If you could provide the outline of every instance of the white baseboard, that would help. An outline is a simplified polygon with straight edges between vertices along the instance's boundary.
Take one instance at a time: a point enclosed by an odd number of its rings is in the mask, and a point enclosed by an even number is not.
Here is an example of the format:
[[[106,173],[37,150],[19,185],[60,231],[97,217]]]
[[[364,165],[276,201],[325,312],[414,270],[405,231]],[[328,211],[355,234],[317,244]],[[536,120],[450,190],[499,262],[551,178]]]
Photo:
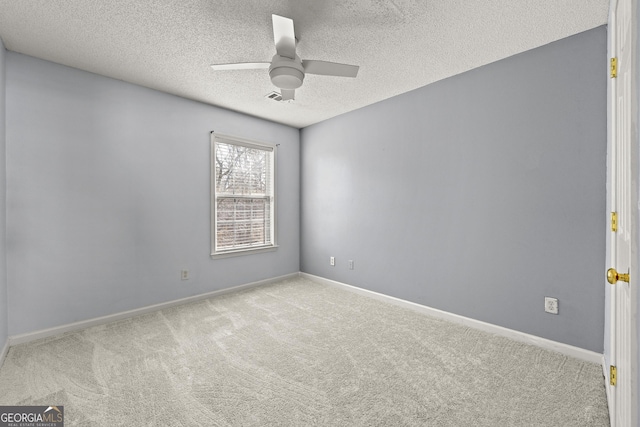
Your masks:
[[[0,368],[2,368],[3,364],[9,349],[9,339],[7,339],[3,347],[0,351]]]
[[[306,273],[296,273],[263,280],[220,290],[122,312],[28,333],[10,336],[0,354],[0,366],[6,355],[10,346],[25,343],[35,340],[128,318],[163,309],[196,301],[273,283],[283,280],[300,276],[307,278],[316,282],[338,287],[386,302],[410,309],[427,315],[456,323],[536,346],[582,360],[602,365],[606,370],[602,354],[495,325],[451,313],[415,303]]]
[[[104,316],[90,319],[32,332],[10,336],[5,349],[5,354],[8,349],[8,347],[64,333],[83,329],[152,312],[204,299],[220,296],[226,294],[269,284],[291,278],[299,277],[299,272],[290,274],[219,290],[180,299],[148,306]]]
[[[601,364],[603,355],[595,352],[547,339],[488,323],[440,310],[419,304],[382,294],[306,273],[300,273],[301,276],[317,282],[339,287],[353,292],[389,303],[403,307],[434,317],[446,320],[472,328],[477,329],[517,341],[533,345],[585,361],[597,364]]]

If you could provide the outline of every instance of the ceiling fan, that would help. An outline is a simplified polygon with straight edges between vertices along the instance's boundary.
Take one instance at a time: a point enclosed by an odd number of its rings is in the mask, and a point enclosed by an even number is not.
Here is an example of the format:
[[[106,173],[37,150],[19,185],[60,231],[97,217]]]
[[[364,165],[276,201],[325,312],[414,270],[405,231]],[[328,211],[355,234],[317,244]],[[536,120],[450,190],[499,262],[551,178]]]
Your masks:
[[[271,82],[277,87],[281,89],[282,100],[294,100],[295,90],[301,86],[306,74],[310,74],[345,77],[356,77],[359,70],[358,66],[315,60],[301,60],[296,53],[296,41],[293,20],[288,18],[273,14],[272,19],[276,53],[270,62],[237,63],[229,64],[215,64],[210,66],[215,70],[268,69]]]

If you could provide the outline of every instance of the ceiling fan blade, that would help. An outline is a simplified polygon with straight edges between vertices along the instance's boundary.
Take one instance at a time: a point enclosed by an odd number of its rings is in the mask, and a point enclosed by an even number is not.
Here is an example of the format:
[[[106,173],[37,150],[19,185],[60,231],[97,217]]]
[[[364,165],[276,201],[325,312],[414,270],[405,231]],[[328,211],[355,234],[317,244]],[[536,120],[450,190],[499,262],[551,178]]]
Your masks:
[[[277,54],[291,59],[295,59],[295,52],[296,44],[293,20],[292,19],[273,14],[272,16],[274,39]]]
[[[217,71],[232,70],[259,69],[268,69],[270,65],[270,62],[256,62],[252,63],[243,63],[221,64],[215,64],[211,65],[212,69]]]
[[[356,77],[359,69],[359,66],[350,65],[316,60],[303,60],[303,66],[306,74],[311,74],[346,77]]]
[[[295,89],[281,89],[282,100],[284,101],[287,100],[295,100]]]

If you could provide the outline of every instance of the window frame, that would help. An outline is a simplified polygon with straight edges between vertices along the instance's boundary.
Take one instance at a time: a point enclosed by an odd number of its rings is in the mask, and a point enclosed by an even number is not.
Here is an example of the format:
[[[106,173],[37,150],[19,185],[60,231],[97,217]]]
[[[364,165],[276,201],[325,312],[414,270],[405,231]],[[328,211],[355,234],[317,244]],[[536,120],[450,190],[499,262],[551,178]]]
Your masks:
[[[234,136],[211,132],[210,149],[211,175],[210,181],[211,191],[210,196],[211,218],[211,257],[215,259],[273,251],[278,249],[277,240],[277,145],[238,137]],[[270,220],[271,242],[270,244],[251,247],[224,249],[217,249],[217,206],[218,196],[216,190],[216,143],[221,143],[235,145],[271,152],[272,160],[272,189],[269,201],[270,205]],[[253,198],[250,196],[240,196],[237,198]],[[252,197],[258,199],[265,198],[265,196]]]

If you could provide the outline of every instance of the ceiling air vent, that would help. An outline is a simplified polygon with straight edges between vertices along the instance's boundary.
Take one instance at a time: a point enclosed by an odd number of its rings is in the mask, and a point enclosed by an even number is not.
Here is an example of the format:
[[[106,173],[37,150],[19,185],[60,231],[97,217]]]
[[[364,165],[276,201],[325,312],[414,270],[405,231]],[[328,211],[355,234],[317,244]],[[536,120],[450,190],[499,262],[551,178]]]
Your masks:
[[[264,98],[270,99],[276,101],[282,101],[282,96],[281,94],[274,91],[273,91],[264,96],[266,97]]]

